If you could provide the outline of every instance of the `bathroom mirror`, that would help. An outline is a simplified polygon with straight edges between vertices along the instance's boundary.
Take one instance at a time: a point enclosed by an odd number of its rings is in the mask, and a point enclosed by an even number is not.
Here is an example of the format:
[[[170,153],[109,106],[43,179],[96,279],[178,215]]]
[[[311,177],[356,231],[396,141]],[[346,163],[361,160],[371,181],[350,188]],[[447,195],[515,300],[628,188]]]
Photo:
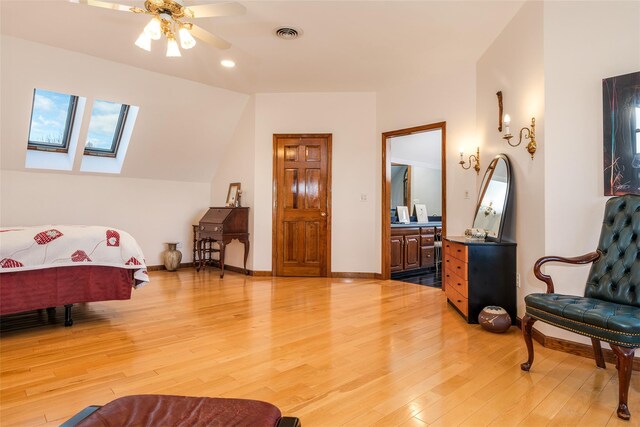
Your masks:
[[[402,136],[398,136],[391,139],[389,160],[391,164],[390,185],[390,202],[389,206],[392,223],[397,221],[396,210],[397,206],[407,206],[413,223],[417,221],[415,205],[425,205],[428,217],[440,217],[442,213],[443,200],[442,181],[442,133],[440,129],[420,132]]]
[[[411,194],[411,177],[412,175],[411,166],[402,164],[392,163],[391,168],[391,209],[395,210],[397,206],[410,206]]]
[[[480,190],[476,212],[473,224],[473,228],[477,228],[484,229],[487,233],[487,240],[494,241],[502,241],[505,221],[509,215],[509,211],[511,183],[511,169],[508,157],[503,154],[499,154],[492,160],[485,173]]]

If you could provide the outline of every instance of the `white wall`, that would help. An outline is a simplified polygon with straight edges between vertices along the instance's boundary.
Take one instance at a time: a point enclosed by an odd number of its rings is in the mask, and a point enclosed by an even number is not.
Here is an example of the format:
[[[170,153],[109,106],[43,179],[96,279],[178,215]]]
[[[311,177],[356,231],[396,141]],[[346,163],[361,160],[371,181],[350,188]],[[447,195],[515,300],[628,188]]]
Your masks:
[[[92,102],[97,99],[139,106],[139,111],[120,177],[165,179],[193,182],[210,182],[220,158],[219,154],[228,144],[248,98],[246,95],[148,71],[82,54],[2,35],[0,40],[2,52],[0,83],[2,90],[0,106],[3,121],[0,136],[1,169],[24,170],[25,158],[34,87],[86,97],[85,123],[80,132],[80,155],[76,155],[75,173],[79,173],[79,161],[86,137]]]
[[[546,148],[550,145],[545,134],[545,116],[544,105],[545,83],[543,43],[543,2],[529,2],[523,6],[479,60],[477,64],[476,108],[478,133],[481,141],[481,155],[484,159],[478,186],[491,159],[498,153],[505,153],[510,159],[514,189],[515,226],[517,247],[517,270],[521,278],[521,287],[517,293],[518,315],[522,316],[524,312],[524,295],[539,291],[539,282],[533,275],[532,267],[535,261],[545,253],[545,168]],[[516,135],[522,126],[529,126],[531,117],[536,117],[536,135],[538,142],[538,150],[533,161],[525,148],[526,142],[515,148],[509,146],[498,131],[498,104],[496,92],[501,90],[503,94],[504,112],[511,115],[511,133]],[[514,137],[511,141],[517,143],[518,136]]]
[[[253,267],[257,270],[271,270],[272,218],[273,133],[332,133],[332,272],[380,272],[380,185],[378,180],[380,165],[375,159],[378,148],[376,130],[376,96],[372,93],[284,93],[280,94],[257,94],[255,102],[255,158],[253,258]],[[361,194],[367,195],[367,201],[360,201]]]
[[[518,294],[518,314],[523,315],[523,299],[526,294],[546,291],[545,285],[533,277],[532,268],[536,259],[546,255],[574,256],[593,251],[597,246],[606,198],[603,193],[602,79],[640,70],[640,2],[528,2],[518,13],[480,59],[477,66],[477,107],[478,129],[483,141],[482,153],[505,152],[510,158],[515,171],[516,199],[516,237],[518,244],[518,271],[523,279]],[[530,116],[535,115],[537,123],[538,152],[532,162],[523,147],[512,148],[505,145],[496,130],[497,106],[495,93],[498,89],[503,91],[505,111],[512,116],[512,134],[527,123]],[[554,279],[557,293],[582,295],[589,266],[552,265],[545,268]],[[538,322],[535,327],[548,335],[588,343],[588,339]]]
[[[2,90],[0,105],[2,120],[0,147],[2,174],[0,224],[4,226],[49,223],[84,224],[102,224],[124,229],[138,239],[149,265],[162,265],[161,253],[165,248],[164,242],[179,241],[183,243],[183,263],[192,260],[192,241],[191,226],[207,208],[210,202],[211,178],[229,141],[249,96],[100,59],[90,56],[2,35],[1,41],[2,55],[0,83]],[[36,171],[24,167],[33,93],[35,87],[87,97],[85,121],[81,128],[74,170],[70,172]],[[116,176],[79,172],[80,160],[88,126],[91,104],[94,98],[136,105],[140,108],[121,175]]]
[[[425,73],[425,78],[414,81],[399,81],[393,86],[380,90],[377,95],[377,123],[375,171],[375,181],[376,191],[379,198],[381,191],[382,158],[380,133],[436,122],[446,121],[446,163],[447,235],[460,235],[472,225],[476,198],[474,194],[477,176],[473,170],[463,170],[458,163],[460,147],[465,147],[467,153],[474,151],[478,141],[475,130],[475,63],[471,61],[466,63],[434,64],[434,69]],[[377,221],[376,228],[381,230],[381,223]],[[465,199],[465,191],[469,191],[469,198]],[[380,239],[380,231],[375,234]]]
[[[544,15],[545,112],[545,138],[542,142],[545,152],[545,224],[545,254],[567,256],[581,255],[594,250],[597,246],[606,198],[603,189],[602,78],[640,71],[640,2],[599,1],[595,2],[545,2]],[[554,279],[557,293],[583,294],[589,267],[556,265],[545,269]],[[578,336],[554,329],[553,334],[577,341]],[[534,286],[540,292],[544,287],[541,282]]]
[[[162,265],[161,253],[166,249],[165,242],[182,242],[183,262],[190,262],[192,258],[192,226],[204,213],[209,197],[209,184],[102,176],[77,176],[65,174],[11,171],[2,170],[0,174],[0,223],[3,227],[20,225],[61,224],[100,225],[109,226],[127,231],[139,242],[148,265]]]
[[[229,184],[237,182],[241,183],[242,196],[241,200],[242,206],[249,207],[249,218],[250,250],[247,262],[247,268],[253,270],[253,254],[255,206],[254,199],[255,164],[255,97],[251,96],[247,103],[235,130],[231,141],[222,155],[211,184],[211,206],[225,206]],[[244,266],[244,245],[234,240],[225,249],[225,264],[240,267]]]

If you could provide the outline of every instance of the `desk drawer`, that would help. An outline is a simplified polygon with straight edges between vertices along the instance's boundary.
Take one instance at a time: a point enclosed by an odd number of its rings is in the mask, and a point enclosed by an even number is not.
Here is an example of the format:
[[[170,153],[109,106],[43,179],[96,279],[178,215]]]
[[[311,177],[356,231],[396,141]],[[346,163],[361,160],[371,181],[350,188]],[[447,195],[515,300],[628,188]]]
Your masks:
[[[435,228],[433,227],[422,227],[420,228],[422,236],[423,235],[433,235],[434,233]]]
[[[424,246],[433,246],[434,244],[434,236],[432,235],[428,236],[422,235],[421,238],[421,245]]]
[[[460,260],[449,255],[447,255],[445,259],[445,272],[450,272],[456,275],[460,278],[466,281],[468,280],[467,264]]]
[[[224,228],[222,224],[212,223],[200,223],[199,228],[199,229],[201,233],[210,232],[208,233],[214,232],[218,232],[222,233]]]
[[[455,289],[453,287],[447,286],[445,291],[447,298],[459,311],[463,313],[464,316],[468,318],[468,299],[464,297]]]
[[[432,247],[422,247],[420,248],[421,258],[421,267],[431,267],[435,265],[434,262],[434,248]]]
[[[445,289],[451,288],[457,290],[460,295],[465,298],[468,298],[468,281],[462,279],[456,274],[450,272],[446,272],[444,277],[445,285]]]
[[[446,240],[443,242],[444,248],[444,252],[446,256],[450,256],[458,259],[466,263],[468,259],[467,246],[463,244]]]

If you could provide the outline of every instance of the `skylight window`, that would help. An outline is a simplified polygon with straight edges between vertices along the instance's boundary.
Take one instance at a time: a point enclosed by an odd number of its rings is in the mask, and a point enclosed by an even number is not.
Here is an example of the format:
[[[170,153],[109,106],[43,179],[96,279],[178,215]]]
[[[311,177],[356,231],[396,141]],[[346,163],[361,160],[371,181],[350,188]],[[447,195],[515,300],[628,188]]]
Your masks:
[[[69,146],[69,142],[72,131],[78,98],[77,96],[65,94],[39,89],[35,89],[32,104],[32,111],[28,142],[28,149],[62,152],[67,153]]]
[[[99,100],[95,100],[92,111],[84,154],[89,155],[116,157],[117,153],[122,137],[129,110],[129,105],[122,104]]]

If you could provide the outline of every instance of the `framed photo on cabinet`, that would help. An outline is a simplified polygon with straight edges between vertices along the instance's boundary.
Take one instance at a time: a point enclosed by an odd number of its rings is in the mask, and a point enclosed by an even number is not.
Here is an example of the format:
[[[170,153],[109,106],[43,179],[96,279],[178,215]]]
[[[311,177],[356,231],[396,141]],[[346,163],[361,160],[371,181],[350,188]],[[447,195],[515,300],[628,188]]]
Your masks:
[[[397,206],[397,210],[398,222],[401,223],[409,223],[410,221],[409,213],[408,208],[407,206]]]
[[[425,204],[415,204],[414,207],[417,219],[417,222],[428,222],[428,218],[427,209]]]
[[[228,207],[235,207],[238,196],[241,188],[241,184],[239,183],[230,183],[226,203],[227,208]]]

